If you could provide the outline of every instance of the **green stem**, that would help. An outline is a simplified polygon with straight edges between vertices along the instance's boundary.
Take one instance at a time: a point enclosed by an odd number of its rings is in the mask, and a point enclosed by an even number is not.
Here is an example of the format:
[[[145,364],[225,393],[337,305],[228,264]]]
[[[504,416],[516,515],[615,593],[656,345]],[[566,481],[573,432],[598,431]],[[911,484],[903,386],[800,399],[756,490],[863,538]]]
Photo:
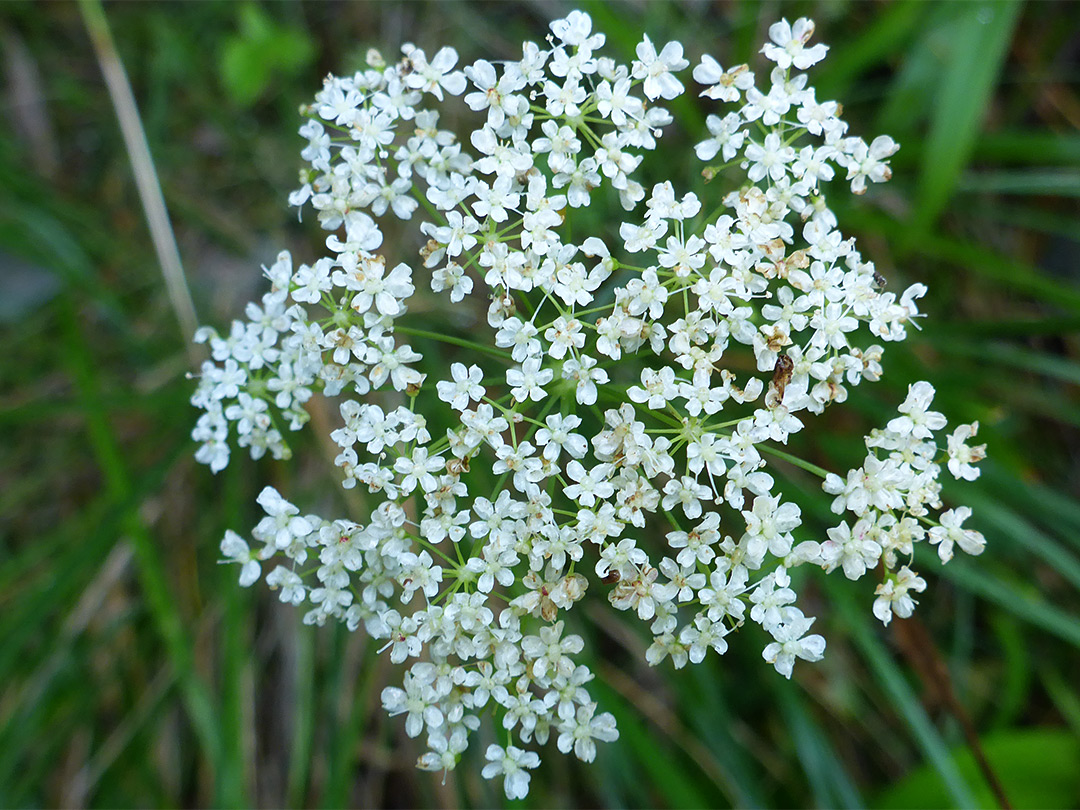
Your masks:
[[[829,471],[784,451],[763,444],[757,446],[760,450],[785,460],[797,467],[812,473],[824,479],[829,475]]]
[[[425,338],[482,352],[509,362],[514,362],[511,354],[502,350],[465,339],[439,333],[398,325],[394,325],[394,331],[416,337]]]

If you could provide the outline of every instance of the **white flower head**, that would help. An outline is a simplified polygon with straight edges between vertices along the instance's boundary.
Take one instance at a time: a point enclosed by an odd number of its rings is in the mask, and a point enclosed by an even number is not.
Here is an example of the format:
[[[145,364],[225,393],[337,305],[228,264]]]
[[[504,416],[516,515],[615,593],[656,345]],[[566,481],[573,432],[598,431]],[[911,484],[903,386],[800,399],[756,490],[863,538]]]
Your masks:
[[[449,45],[428,53],[407,42],[396,61],[371,52],[361,71],[328,79],[302,113],[299,186],[288,201],[309,209],[326,235],[321,253],[296,267],[287,251],[265,272],[270,288],[225,329],[201,328],[195,338],[210,350],[194,391],[196,459],[219,472],[236,450],[285,462],[293,452],[284,435],[307,427],[328,433],[336,473],[361,507],[352,521],[307,514],[269,485],[256,499],[265,514],[246,539],[227,531],[220,550],[247,588],[262,575],[281,601],[301,606],[305,624],[339,623],[379,639],[378,652],[409,669],[381,694],[384,709],[427,745],[417,767],[444,772],[457,767],[481,723],[494,721],[499,743],[487,747],[483,777],[500,777],[508,800],[525,798],[543,744],[591,763],[600,743],[618,739],[615,721],[589,693],[594,674],[579,659],[591,634],[570,631],[600,608],[645,625],[645,662],[685,667],[742,640],[733,630],[752,620],[773,637],[762,657],[790,679],[796,660],[819,661],[826,644],[803,611],[796,568],[857,579],[880,572],[871,610],[882,623],[911,615],[927,582],[905,565],[927,539],[947,561],[957,549],[977,555],[986,539],[965,525],[971,510],[943,502],[942,474],[972,481],[986,448],[973,444],[977,423],[947,430],[930,382],[914,382],[895,417],[866,437],[862,462],[841,476],[798,457],[792,434],[822,429],[816,417],[884,374],[884,347],[919,325],[923,283],[892,292],[832,212],[830,181],[843,173],[855,195],[890,177],[894,140],[851,133],[837,101],[820,99],[804,71],[826,56],[808,18],[770,26],[766,74],[704,56],[692,71],[707,109],[703,131],[689,134],[707,182],[691,191],[663,178],[664,162],[686,161],[665,129],[680,124],[684,47],[641,37],[632,61],[616,59],[586,13],[572,10],[517,54],[462,65]],[[774,466],[791,463],[822,476],[838,524],[817,535]]]
[[[761,52],[781,68],[786,69],[793,66],[799,70],[805,70],[823,59],[827,51],[827,45],[817,44],[808,48],[807,44],[814,32],[814,23],[807,18],[798,18],[793,26],[785,18],[769,27],[769,36],[772,42],[764,45]]]

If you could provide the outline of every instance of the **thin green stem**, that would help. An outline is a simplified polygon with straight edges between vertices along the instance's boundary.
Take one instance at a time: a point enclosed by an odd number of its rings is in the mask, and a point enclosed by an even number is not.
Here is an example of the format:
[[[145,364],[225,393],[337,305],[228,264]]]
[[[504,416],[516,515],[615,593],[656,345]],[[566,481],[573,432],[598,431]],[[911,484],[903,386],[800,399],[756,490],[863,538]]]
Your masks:
[[[511,363],[513,359],[510,353],[476,342],[440,333],[403,326],[395,324],[394,329],[398,332],[416,337],[425,338],[482,352]]]
[[[762,444],[757,447],[763,451],[771,455],[781,458],[798,467],[814,474],[824,479],[829,475],[829,471],[819,466],[786,452],[773,447]]]

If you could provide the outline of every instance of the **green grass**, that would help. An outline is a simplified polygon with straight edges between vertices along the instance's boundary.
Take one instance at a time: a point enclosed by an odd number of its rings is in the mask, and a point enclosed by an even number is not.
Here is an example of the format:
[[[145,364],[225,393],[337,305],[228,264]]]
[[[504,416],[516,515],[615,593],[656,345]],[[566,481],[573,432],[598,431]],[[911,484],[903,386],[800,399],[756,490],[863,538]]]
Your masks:
[[[259,586],[241,592],[232,569],[216,564],[223,530],[251,526],[255,493],[271,482],[314,511],[355,508],[321,486],[329,465],[315,441],[299,446],[295,464],[238,462],[215,480],[191,460],[188,361],[147,229],[116,119],[76,5],[6,5],[0,49],[23,94],[0,122],[0,295],[6,299],[0,338],[0,805],[187,806],[498,805],[502,791],[478,777],[481,739],[447,781],[412,769],[419,749],[379,707],[379,693],[395,672],[362,635],[309,628]],[[910,379],[929,379],[951,421],[978,419],[991,456],[978,483],[946,489],[946,498],[970,504],[989,545],[982,558],[921,566],[931,583],[919,611],[1014,806],[1076,806],[1080,801],[1080,700],[1075,680],[1080,651],[1080,302],[1076,70],[1069,41],[1080,22],[1075,4],[991,3],[800,4],[586,4],[617,54],[629,54],[640,32],[682,39],[692,60],[707,48],[725,65],[750,57],[770,19],[811,14],[832,49],[821,70],[819,98],[840,97],[856,134],[890,133],[901,143],[891,182],[837,213],[896,289],[918,280],[928,284],[925,329],[888,353],[883,383],[861,387],[821,439],[803,435],[793,451],[826,469],[843,470],[859,460],[862,433],[896,407]],[[534,778],[530,806],[993,806],[955,716],[927,689],[894,634],[871,618],[868,588],[831,580],[804,583],[830,645],[825,662],[797,667],[792,684],[765,670],[752,629],[725,656],[676,673],[644,665],[642,639],[588,614],[583,625],[599,676],[595,694],[618,719],[623,737],[586,768],[552,754]],[[106,5],[115,43],[129,75],[202,320],[223,326],[258,289],[258,266],[288,246],[307,259],[322,240],[312,222],[297,223],[283,202],[299,167],[296,111],[328,72],[355,69],[368,46],[455,44],[465,60],[509,54],[523,38],[542,38],[548,7],[474,3],[212,5]],[[780,464],[807,517],[806,537],[827,525],[814,475]],[[694,143],[706,110],[687,97],[671,149]],[[698,182],[693,163],[654,168],[687,187]],[[436,354],[447,363],[461,349],[444,345]]]

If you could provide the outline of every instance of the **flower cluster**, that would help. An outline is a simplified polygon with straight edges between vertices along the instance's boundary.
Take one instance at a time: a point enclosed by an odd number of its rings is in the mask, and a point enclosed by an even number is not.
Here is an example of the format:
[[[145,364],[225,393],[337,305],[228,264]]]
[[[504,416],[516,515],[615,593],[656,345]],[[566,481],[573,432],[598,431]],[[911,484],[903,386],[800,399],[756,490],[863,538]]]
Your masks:
[[[831,507],[834,513],[851,512],[857,520],[852,527],[845,521],[827,532],[828,540],[820,545],[819,558],[826,571],[842,568],[846,577],[856,580],[882,563],[885,575],[873,606],[874,615],[887,625],[894,614],[904,619],[912,614],[916,602],[909,592],[923,592],[927,583],[905,564],[896,570],[899,561],[911,559],[913,544],[929,537],[944,564],[952,558],[954,545],[971,555],[981,554],[986,542],[979,532],[961,527],[972,511],[966,506],[941,512],[937,519],[930,517],[930,509],[941,510],[940,461],[946,460],[949,472],[957,479],[974,480],[980,472],[972,465],[985,456],[985,445],[971,447],[966,442],[975,436],[979,424],[960,425],[947,440],[947,452],[942,459],[933,434],[947,426],[943,414],[929,409],[935,392],[929,382],[911,384],[906,400],[899,408],[900,416],[890,421],[884,430],[875,430],[865,439],[869,454],[859,468],[849,471],[845,480],[832,473],[824,481],[825,491],[836,496]]]
[[[917,382],[897,418],[866,439],[870,453],[860,470],[824,481],[836,511],[854,513],[822,542],[797,538],[802,513],[778,488],[766,456],[792,457],[775,447],[862,381],[880,378],[884,343],[902,340],[917,318],[921,283],[895,294],[841,230],[825,199],[826,183],[843,179],[856,195],[889,178],[888,158],[899,147],[885,135],[869,143],[849,133],[836,101],[819,101],[804,72],[827,55],[807,19],[773,24],[762,54],[774,64],[762,85],[747,65],[724,67],[706,54],[691,72],[703,97],[727,106],[707,119],[708,136],[695,147],[714,194],[679,193],[670,181],[644,187],[639,168],[674,118],[662,104],[686,92],[684,47],[642,39],[629,66],[601,53],[606,39],[577,11],[552,23],[546,46],[525,42],[519,59],[458,66],[452,47],[433,55],[407,44],[394,64],[371,50],[366,71],[329,79],[305,112],[302,184],[289,203],[313,209],[327,236],[327,255],[296,268],[286,252],[266,272],[272,288],[225,336],[201,329],[212,350],[196,391],[198,458],[217,472],[229,463],[230,434],[254,456],[289,457],[285,432],[303,427],[312,395],[333,399],[341,421],[332,434],[343,485],[368,494],[371,512],[363,522],[306,515],[268,486],[257,499],[267,515],[251,532],[257,548],[230,531],[221,545],[247,587],[274,561],[266,579],[285,602],[306,606],[305,623],[340,621],[384,641],[391,662],[408,665],[401,686],[384,689],[383,706],[428,743],[419,768],[453,769],[486,713],[506,731],[507,744],[488,747],[484,777],[502,776],[508,798],[524,797],[544,743],[591,762],[598,742],[617,739],[614,718],[591,699],[576,606],[590,588],[648,626],[650,664],[699,662],[749,620],[770,634],[762,656],[789,678],[795,659],[819,660],[826,644],[797,603],[789,570],[807,564],[856,578],[884,564],[873,612],[882,620],[909,615],[925,582],[906,566],[913,543],[928,537],[947,561],[954,546],[978,554],[982,536],[960,527],[968,509],[940,509],[936,433],[945,419],[928,409],[934,389]],[[446,319],[408,311],[420,285],[485,318],[462,335],[446,330]],[[983,449],[966,445],[974,426],[962,426],[948,439],[947,470],[970,480]],[[417,223],[418,262],[382,253],[386,222]],[[572,231],[573,211],[593,206],[617,213],[601,233]],[[437,371],[409,341],[444,342],[462,360]],[[474,124],[466,139],[439,125],[443,103]]]

